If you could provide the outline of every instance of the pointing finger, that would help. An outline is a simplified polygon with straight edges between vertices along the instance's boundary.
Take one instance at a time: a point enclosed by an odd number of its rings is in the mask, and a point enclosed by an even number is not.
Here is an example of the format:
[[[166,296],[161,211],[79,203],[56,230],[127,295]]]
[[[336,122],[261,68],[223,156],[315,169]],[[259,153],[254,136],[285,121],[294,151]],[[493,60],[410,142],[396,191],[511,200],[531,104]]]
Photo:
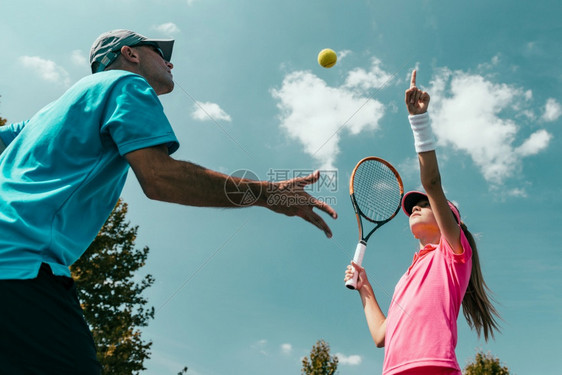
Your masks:
[[[411,77],[411,81],[410,88],[412,88],[416,86],[416,70],[413,70],[412,73]]]

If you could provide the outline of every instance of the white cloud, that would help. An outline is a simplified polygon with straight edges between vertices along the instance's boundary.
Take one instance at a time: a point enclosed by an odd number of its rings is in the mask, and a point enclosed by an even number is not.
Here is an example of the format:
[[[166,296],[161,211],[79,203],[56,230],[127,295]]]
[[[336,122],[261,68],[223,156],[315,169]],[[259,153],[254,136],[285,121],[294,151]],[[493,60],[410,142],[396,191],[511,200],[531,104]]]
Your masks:
[[[520,146],[515,150],[519,155],[524,156],[534,155],[545,149],[548,145],[552,137],[552,135],[545,130],[542,129],[532,134],[521,146]]]
[[[260,353],[260,354],[265,356],[269,356],[269,354],[267,350],[267,343],[268,343],[266,339],[262,339],[252,344],[251,347],[253,349]]]
[[[32,70],[44,80],[50,82],[62,85],[66,87],[70,86],[70,78],[68,72],[54,62],[50,60],[45,59],[35,56],[21,56],[20,60],[24,66]]]
[[[289,343],[285,343],[281,345],[281,350],[283,354],[291,354],[291,353],[293,349],[292,345]]]
[[[155,26],[152,28],[163,34],[169,35],[173,35],[178,33],[181,31],[180,30],[177,25],[171,22],[170,22]]]
[[[338,62],[340,62],[348,56],[348,55],[352,53],[352,51],[348,50],[340,50],[342,51],[337,51],[337,54]]]
[[[545,105],[544,114],[543,113],[542,119],[547,122],[551,122],[555,121],[562,116],[562,106],[553,98],[549,98],[546,103]]]
[[[432,114],[433,128],[441,145],[452,146],[457,149],[467,152],[481,171],[485,179],[493,185],[501,185],[505,179],[511,177],[521,166],[521,158],[538,153],[547,147],[551,137],[546,131],[538,131],[530,136],[518,147],[514,145],[516,136],[522,128],[515,121],[505,116],[504,112],[517,110],[521,111],[520,107],[525,105],[525,100],[530,100],[530,94],[519,88],[504,84],[495,84],[478,75],[473,75],[459,71],[453,72],[447,69],[442,69],[433,80],[429,91],[432,96]]]
[[[478,65],[478,70],[488,70],[492,69],[499,64],[500,60],[500,55],[498,54],[491,58],[490,62],[486,62]]]
[[[71,54],[71,59],[72,63],[78,66],[89,66],[89,61],[88,57],[85,56],[81,50],[73,50]]]
[[[278,100],[277,106],[280,111],[281,128],[285,130],[291,138],[296,139],[303,144],[305,152],[310,155],[321,164],[320,169],[333,169],[336,158],[339,152],[339,142],[344,130],[352,135],[356,135],[365,130],[377,130],[385,109],[381,103],[369,97],[369,89],[379,87],[391,77],[381,69],[379,60],[374,60],[370,71],[359,69],[352,71],[348,76],[345,84],[339,87],[329,87],[325,81],[308,71],[296,71],[286,75],[280,88],[271,90],[272,97]]]
[[[219,120],[230,122],[232,117],[226,113],[218,104],[210,102],[199,102],[198,100],[194,107],[192,114],[192,118],[200,121]]]
[[[355,366],[361,364],[362,360],[362,357],[358,355],[353,355],[347,356],[341,353],[337,353],[335,354],[338,358],[339,362],[339,364],[346,365]]]
[[[536,116],[534,112],[528,109],[521,111],[521,115],[528,119],[528,120],[533,121],[536,119]]]
[[[359,88],[364,91],[381,87],[392,78],[392,75],[384,71],[381,67],[381,61],[373,57],[372,61],[372,65],[369,71],[359,68],[353,70],[349,72],[345,85],[345,87],[352,88]]]
[[[521,188],[514,188],[504,192],[505,194],[505,195],[516,198],[526,198],[527,196],[525,189]]]

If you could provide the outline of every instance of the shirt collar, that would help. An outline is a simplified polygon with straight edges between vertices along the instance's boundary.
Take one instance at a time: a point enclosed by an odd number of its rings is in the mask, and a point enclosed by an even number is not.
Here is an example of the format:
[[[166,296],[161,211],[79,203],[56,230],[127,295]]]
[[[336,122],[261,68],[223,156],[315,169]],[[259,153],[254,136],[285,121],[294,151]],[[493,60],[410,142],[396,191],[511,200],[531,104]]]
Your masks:
[[[413,260],[411,265],[408,270],[408,274],[410,271],[417,261],[428,253],[435,250],[438,246],[434,244],[427,244],[425,247],[418,252],[414,254]]]

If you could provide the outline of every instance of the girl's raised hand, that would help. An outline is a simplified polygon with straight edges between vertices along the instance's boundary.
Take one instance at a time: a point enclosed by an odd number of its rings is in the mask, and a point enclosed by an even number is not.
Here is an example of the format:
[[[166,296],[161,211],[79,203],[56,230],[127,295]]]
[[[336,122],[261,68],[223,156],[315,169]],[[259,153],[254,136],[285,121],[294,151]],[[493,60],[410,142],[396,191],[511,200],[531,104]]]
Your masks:
[[[410,87],[405,93],[405,101],[409,114],[412,115],[422,114],[426,112],[428,108],[430,97],[428,93],[421,90],[416,87],[416,70],[413,70],[411,77],[411,82]]]

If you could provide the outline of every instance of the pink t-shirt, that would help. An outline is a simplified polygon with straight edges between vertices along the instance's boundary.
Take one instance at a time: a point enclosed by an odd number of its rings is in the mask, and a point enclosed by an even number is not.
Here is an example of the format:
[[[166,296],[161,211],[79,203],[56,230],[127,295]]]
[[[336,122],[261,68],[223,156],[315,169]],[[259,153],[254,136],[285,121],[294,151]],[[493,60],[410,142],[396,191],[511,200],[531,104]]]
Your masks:
[[[383,369],[383,375],[397,374],[403,371],[424,366],[435,366],[452,368],[460,370],[455,353],[457,341],[457,320],[463,298],[469,282],[472,264],[472,250],[462,230],[461,231],[461,243],[464,250],[462,254],[454,254],[446,240],[442,237],[438,245],[428,245],[418,253],[416,253],[412,264],[396,285],[393,298],[388,311],[385,339],[385,355]]]

